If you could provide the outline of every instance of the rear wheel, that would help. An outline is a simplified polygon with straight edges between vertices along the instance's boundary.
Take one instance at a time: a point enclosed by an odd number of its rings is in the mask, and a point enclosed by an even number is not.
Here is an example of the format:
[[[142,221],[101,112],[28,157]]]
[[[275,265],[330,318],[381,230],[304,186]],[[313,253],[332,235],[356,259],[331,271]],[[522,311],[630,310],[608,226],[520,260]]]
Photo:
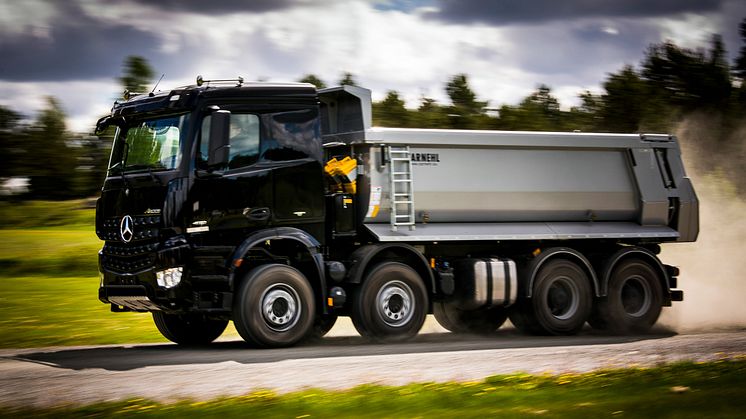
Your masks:
[[[423,325],[427,311],[427,291],[419,275],[410,267],[401,263],[393,262],[385,262],[374,267],[354,295],[352,315],[352,320],[355,327],[361,335],[370,338],[391,341],[405,340],[416,335]]]
[[[539,270],[534,283],[532,298],[523,301],[516,306],[514,314],[511,314],[511,320],[516,327],[525,332],[536,334],[569,335],[579,332],[590,315],[592,307],[592,295],[590,283],[588,276],[581,267],[572,261],[558,259],[549,262]]]
[[[507,320],[507,310],[503,308],[492,308],[468,311],[460,310],[453,303],[439,302],[433,303],[433,315],[441,326],[453,333],[463,333],[486,334],[495,332]]]
[[[183,345],[203,345],[208,344],[213,341],[222,334],[228,324],[227,320],[210,319],[198,314],[169,314],[158,311],[152,313],[155,325],[163,336],[173,342]]]
[[[261,347],[283,347],[293,345],[308,335],[313,324],[315,308],[313,291],[305,276],[295,268],[285,265],[271,264],[257,267],[249,272],[239,287],[233,309],[233,319],[237,330],[244,340]]]
[[[648,263],[638,259],[630,259],[621,262],[613,271],[609,281],[607,296],[597,302],[592,318],[591,324],[596,328],[619,334],[634,332],[647,332],[657,320],[662,310],[663,292],[659,275]]]

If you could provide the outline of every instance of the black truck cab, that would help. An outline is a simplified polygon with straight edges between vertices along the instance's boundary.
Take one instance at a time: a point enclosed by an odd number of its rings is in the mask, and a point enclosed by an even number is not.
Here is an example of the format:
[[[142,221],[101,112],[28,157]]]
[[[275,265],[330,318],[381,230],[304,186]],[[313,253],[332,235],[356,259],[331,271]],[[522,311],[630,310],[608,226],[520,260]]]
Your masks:
[[[307,84],[239,84],[190,86],[156,94],[137,96],[115,105],[110,116],[100,121],[99,128],[116,127],[109,168],[97,205],[96,233],[105,243],[99,254],[101,281],[98,298],[120,311],[201,312],[230,316],[234,277],[248,251],[262,259],[288,259],[287,250],[279,256],[263,245],[242,249],[240,245],[263,238],[259,243],[291,236],[285,244],[280,240],[274,245],[306,247],[297,255],[317,277],[324,273],[315,266],[314,253],[324,241],[325,208],[318,97],[314,87]]]

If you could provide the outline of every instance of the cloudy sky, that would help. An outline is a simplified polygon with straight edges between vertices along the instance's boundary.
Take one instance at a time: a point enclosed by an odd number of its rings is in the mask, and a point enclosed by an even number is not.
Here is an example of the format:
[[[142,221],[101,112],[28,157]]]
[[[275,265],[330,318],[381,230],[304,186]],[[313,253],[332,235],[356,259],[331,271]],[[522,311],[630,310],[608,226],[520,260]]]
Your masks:
[[[445,103],[444,84],[452,74],[467,73],[480,98],[494,106],[517,103],[541,83],[548,84],[565,108],[577,103],[577,94],[587,89],[598,93],[607,73],[618,71],[624,64],[638,65],[648,44],[671,40],[681,46],[693,48],[706,47],[713,33],[722,34],[732,60],[741,46],[737,26],[746,15],[746,0],[253,0],[0,0],[0,104],[33,117],[47,94],[59,97],[68,116],[68,128],[78,131],[88,130],[99,116],[107,113],[121,89],[118,82],[124,57],[135,54],[145,57],[159,74],[166,74],[159,90],[193,83],[199,73],[207,79],[241,76],[248,80],[294,81],[312,72],[330,84],[336,83],[343,72],[352,72],[361,85],[372,89],[376,101],[390,89],[398,90],[412,108],[423,94]]]

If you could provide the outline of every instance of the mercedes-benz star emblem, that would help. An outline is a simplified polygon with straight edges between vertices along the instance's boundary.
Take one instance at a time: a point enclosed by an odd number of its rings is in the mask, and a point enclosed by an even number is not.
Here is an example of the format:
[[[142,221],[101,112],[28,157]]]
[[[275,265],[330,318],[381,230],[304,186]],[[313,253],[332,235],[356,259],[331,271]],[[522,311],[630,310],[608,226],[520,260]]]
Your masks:
[[[134,235],[133,228],[133,220],[131,216],[127,215],[122,218],[120,225],[120,236],[123,242],[128,243],[131,241]]]

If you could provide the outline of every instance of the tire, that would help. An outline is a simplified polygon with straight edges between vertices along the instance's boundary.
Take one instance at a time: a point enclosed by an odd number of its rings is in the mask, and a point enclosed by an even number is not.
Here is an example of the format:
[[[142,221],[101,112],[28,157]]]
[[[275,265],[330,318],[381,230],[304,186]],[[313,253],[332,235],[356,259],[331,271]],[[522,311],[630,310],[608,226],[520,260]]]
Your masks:
[[[332,329],[336,322],[338,318],[338,316],[334,314],[329,314],[327,315],[318,315],[315,319],[310,333],[309,338],[313,340],[317,340],[322,338]]]
[[[443,302],[437,302],[433,304],[433,315],[441,326],[453,333],[487,334],[494,333],[507,319],[507,310],[503,308],[493,308],[470,311],[459,310],[454,304]]]
[[[609,280],[607,296],[597,302],[590,322],[593,327],[616,334],[641,333],[647,332],[659,318],[662,309],[663,293],[660,276],[648,263],[638,259],[631,259],[620,262],[614,269]]]
[[[293,267],[276,264],[268,264],[252,269],[246,276],[238,288],[233,309],[233,319],[236,329],[245,341],[259,347],[287,347],[295,344],[310,334],[315,315],[315,306],[313,290],[303,274]]]
[[[580,331],[590,315],[592,308],[592,292],[589,278],[583,269],[575,263],[567,260],[558,259],[549,262],[538,271],[534,282],[532,298],[525,300],[519,305],[513,322],[520,330],[535,334],[564,335],[573,335]]]
[[[519,297],[519,299],[509,310],[509,319],[516,329],[525,334],[536,335],[546,334],[546,331],[540,326],[535,317],[533,310],[532,301],[529,299]]]
[[[163,336],[167,339],[181,345],[205,345],[210,343],[220,336],[227,326],[228,320],[210,319],[198,314],[168,314],[158,311],[152,312],[155,325]]]
[[[384,262],[374,267],[354,294],[353,301],[352,317],[353,325],[362,336],[376,340],[387,341],[402,341],[414,337],[422,327],[428,310],[428,302],[427,291],[421,278],[411,267],[398,262]]]

